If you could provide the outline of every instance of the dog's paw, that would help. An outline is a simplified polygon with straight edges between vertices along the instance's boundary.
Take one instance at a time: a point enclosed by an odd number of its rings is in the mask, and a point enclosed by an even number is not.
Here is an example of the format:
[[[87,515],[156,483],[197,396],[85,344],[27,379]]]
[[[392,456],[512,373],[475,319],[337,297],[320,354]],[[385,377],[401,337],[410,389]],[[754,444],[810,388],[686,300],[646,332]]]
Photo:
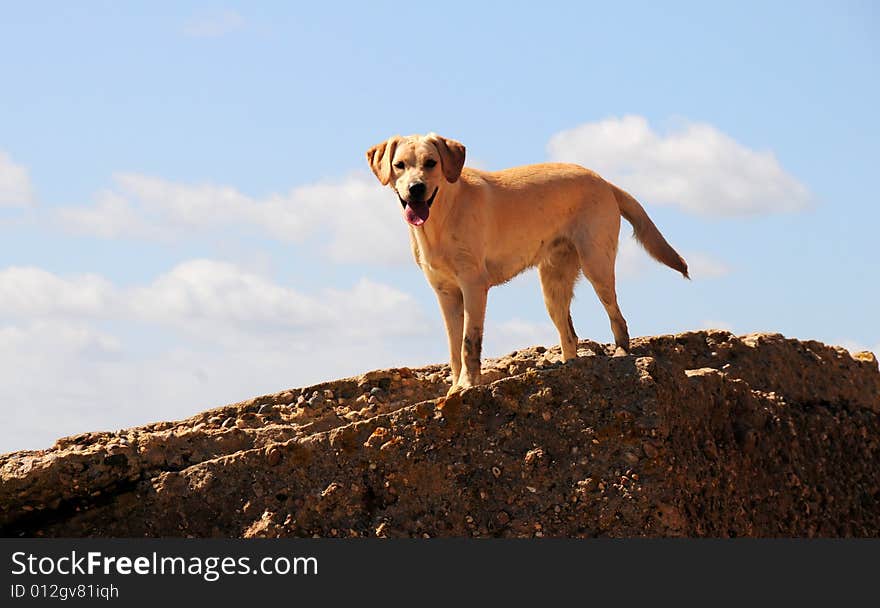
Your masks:
[[[447,392],[446,396],[449,397],[455,394],[459,393],[463,391],[463,387],[457,384],[453,384]]]
[[[617,347],[614,352],[613,357],[620,357],[627,356],[628,354],[627,350],[621,347]]]

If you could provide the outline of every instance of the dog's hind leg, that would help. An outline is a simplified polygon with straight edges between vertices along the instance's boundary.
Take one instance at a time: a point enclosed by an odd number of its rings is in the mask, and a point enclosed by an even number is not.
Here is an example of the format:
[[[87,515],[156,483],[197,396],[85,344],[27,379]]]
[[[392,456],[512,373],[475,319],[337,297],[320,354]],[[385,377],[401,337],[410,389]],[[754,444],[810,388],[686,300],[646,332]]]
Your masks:
[[[609,246],[577,246],[583,271],[585,275],[592,285],[596,293],[608,314],[617,349],[615,355],[625,355],[629,348],[629,336],[626,322],[618,306],[616,293],[615,282],[616,233],[614,233],[614,242]]]
[[[580,272],[579,257],[573,245],[567,240],[554,245],[546,258],[537,266],[546,308],[559,334],[563,360],[567,361],[577,357],[577,338],[570,314],[570,305],[573,295],[574,285]]]

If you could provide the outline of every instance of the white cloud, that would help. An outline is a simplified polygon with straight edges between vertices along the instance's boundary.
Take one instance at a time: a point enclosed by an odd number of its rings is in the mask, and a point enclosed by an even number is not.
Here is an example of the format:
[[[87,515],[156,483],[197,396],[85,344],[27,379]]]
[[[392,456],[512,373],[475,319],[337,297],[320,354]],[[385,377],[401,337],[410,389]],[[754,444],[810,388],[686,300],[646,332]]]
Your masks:
[[[700,327],[703,329],[718,329],[733,332],[735,331],[732,325],[726,321],[716,320],[705,320],[701,322]]]
[[[257,201],[228,186],[218,186],[210,184],[192,185],[180,184],[153,177],[129,173],[121,173],[113,176],[119,191],[114,193],[122,200],[128,201],[130,206],[139,207],[144,216],[144,221],[159,220],[176,228],[188,230],[244,221],[253,221],[262,205]]]
[[[408,230],[402,218],[399,204],[390,190],[379,185],[373,176],[359,173],[336,183],[332,182],[297,188],[291,191],[290,200],[294,207],[308,210],[305,216],[311,220],[305,227],[313,231],[315,226],[323,226],[329,233],[329,240],[325,249],[332,260],[340,262],[374,262],[398,264],[412,262]]]
[[[119,174],[114,177],[115,187],[100,194],[95,204],[85,207],[70,207],[59,210],[55,218],[70,232],[109,238],[132,237],[158,239],[186,238],[194,233],[225,228],[251,228],[283,242],[303,243],[314,239],[324,255],[337,262],[397,264],[411,261],[407,231],[392,193],[378,184],[372,176],[357,173],[336,181],[328,181],[294,188],[284,194],[275,194],[259,199],[244,194],[232,187],[209,184],[182,184],[140,174]]]
[[[621,232],[618,243],[618,250],[615,268],[616,276],[621,277],[635,277],[650,269],[652,264],[656,264],[645,251],[624,227]]]
[[[334,302],[332,324],[333,329],[342,328],[353,337],[361,338],[376,334],[385,335],[400,335],[404,334],[419,335],[427,333],[427,327],[435,323],[426,318],[424,312],[412,296],[388,286],[363,278],[349,291],[325,290],[322,300],[328,302]]]
[[[160,227],[150,224],[141,217],[128,199],[113,191],[104,191],[99,194],[94,205],[85,207],[71,207],[61,208],[56,211],[56,218],[70,233],[107,238],[133,237],[161,239],[163,233]]]
[[[8,206],[13,207],[26,207],[32,205],[35,200],[29,174],[26,168],[17,164],[4,152],[0,150],[0,207]]]
[[[652,129],[645,118],[640,116],[626,116],[586,124],[555,134],[547,145],[551,160],[574,162],[587,166],[649,204],[672,205],[692,213],[714,216],[747,216],[778,212],[791,212],[805,208],[811,201],[810,193],[799,181],[784,171],[772,152],[751,150],[709,124],[683,122],[674,130],[662,135]]]
[[[242,270],[231,264],[210,260],[194,260],[180,264],[145,287],[135,288],[128,293],[129,310],[134,318],[167,324],[188,330],[210,328],[209,335],[216,336],[235,325],[251,333],[266,330],[282,330],[312,333],[329,331],[339,336],[370,336],[420,333],[424,324],[423,312],[411,296],[392,287],[364,278],[347,290],[326,289],[316,294],[306,295],[275,283],[266,277]]]
[[[300,331],[321,331],[328,328],[347,335],[407,334],[420,332],[424,324],[423,312],[411,296],[392,287],[364,278],[347,290],[327,289],[315,294],[303,294],[291,288],[277,284],[269,278],[225,262],[203,259],[182,262],[147,285],[122,289],[96,274],[61,277],[42,269],[30,267],[11,267],[0,271],[0,314],[21,318],[96,318],[141,321],[189,329],[210,326],[212,335],[218,327],[230,328],[236,326],[252,331],[262,329]]]
[[[119,352],[121,345],[117,338],[104,332],[96,330],[84,324],[53,320],[36,320],[21,325],[0,326],[0,352],[15,353],[19,359],[35,355],[40,356],[48,352],[60,355],[82,357],[106,357]]]
[[[854,340],[846,339],[834,343],[844,347],[851,353],[855,353],[865,351],[869,351],[873,353],[878,357],[880,357],[880,342],[872,347],[866,346],[865,343]]]
[[[618,277],[630,278],[639,276],[651,271],[660,270],[664,267],[651,258],[648,254],[631,235],[625,226],[620,233],[618,248],[618,255],[616,263],[616,273]],[[725,263],[705,253],[689,251],[684,251],[682,255],[688,264],[689,274],[693,280],[719,278],[730,274],[731,268]]]
[[[295,340],[288,332],[277,336],[244,334],[222,342],[203,345],[191,340],[176,343],[157,352],[145,352],[136,345],[74,322],[54,322],[0,328],[0,397],[4,411],[4,424],[0,426],[0,453],[20,449],[44,449],[60,436],[90,431],[114,430],[161,420],[176,420],[214,407],[260,395],[342,377],[356,375],[368,369],[414,364],[413,347],[406,351],[407,342],[384,339],[357,341],[337,340],[332,333],[316,341]]]
[[[99,276],[90,274],[67,278],[63,278],[42,269],[31,267],[10,267],[0,271],[0,314],[19,317],[31,317],[43,315],[94,316],[105,315],[115,308],[116,294],[114,287],[106,280]]]
[[[212,38],[221,37],[232,32],[242,29],[245,25],[246,21],[240,14],[233,10],[225,9],[195,18],[185,25],[183,29],[185,35],[198,38]]]
[[[323,321],[327,310],[319,302],[273,282],[265,277],[242,271],[231,264],[209,260],[193,260],[181,264],[159,277],[148,286],[132,289],[129,299],[132,313],[139,318],[186,325],[194,320],[236,323],[261,323],[286,326],[301,326]]]
[[[695,280],[714,278],[719,278],[730,274],[731,268],[723,262],[703,253],[691,252],[683,255],[688,264],[690,276]]]
[[[484,333],[484,357],[498,357],[513,351],[536,345],[543,345],[550,347],[559,344],[559,335],[551,322],[533,322],[518,318],[514,318],[501,322],[487,321]]]
[[[119,358],[121,345],[117,338],[76,321],[52,320],[36,320],[14,325],[0,326],[0,398],[4,405],[4,425],[0,426],[0,453],[15,449],[34,449],[48,447],[57,436],[105,428],[114,422],[114,412],[124,411],[131,417],[130,405],[138,393],[136,384],[130,384],[128,390],[108,391],[108,381],[115,382],[112,372],[100,378],[97,369],[111,369]],[[137,370],[133,370],[122,382],[131,381]],[[150,403],[137,403],[149,412]]]
[[[442,332],[438,315],[426,316],[414,298],[398,289],[364,278],[347,289],[324,289],[308,294],[273,281],[270,277],[212,260],[193,260],[179,264],[145,285],[120,287],[97,275],[59,276],[38,268],[8,268],[0,271],[0,400],[9,414],[7,424],[0,427],[0,452],[16,449],[47,447],[58,435],[128,426],[164,419],[176,419],[218,405],[295,386],[356,374],[371,368],[417,364],[421,358],[442,359]]]

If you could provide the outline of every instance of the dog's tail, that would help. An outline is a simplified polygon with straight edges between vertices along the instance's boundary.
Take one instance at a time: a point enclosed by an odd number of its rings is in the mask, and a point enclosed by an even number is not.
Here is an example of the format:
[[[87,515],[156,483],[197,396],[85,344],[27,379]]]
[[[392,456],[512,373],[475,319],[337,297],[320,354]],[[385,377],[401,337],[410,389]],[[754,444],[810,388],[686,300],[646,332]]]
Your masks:
[[[639,242],[652,257],[663,264],[681,273],[685,278],[689,278],[687,263],[673,248],[662,235],[639,202],[628,193],[612,184],[608,184],[612,187],[621,214],[634,228],[635,237]]]

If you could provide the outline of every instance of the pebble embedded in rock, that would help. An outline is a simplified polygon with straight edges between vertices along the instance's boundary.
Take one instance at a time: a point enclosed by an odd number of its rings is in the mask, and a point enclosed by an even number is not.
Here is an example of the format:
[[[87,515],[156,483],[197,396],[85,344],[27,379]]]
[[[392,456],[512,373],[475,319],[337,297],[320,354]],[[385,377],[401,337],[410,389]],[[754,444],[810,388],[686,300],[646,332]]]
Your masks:
[[[532,465],[537,463],[543,459],[545,454],[542,448],[535,448],[528,451],[525,456],[524,461],[526,465]]]
[[[280,463],[282,457],[282,453],[280,449],[276,446],[271,446],[266,450],[267,462],[270,466],[275,466]]]

